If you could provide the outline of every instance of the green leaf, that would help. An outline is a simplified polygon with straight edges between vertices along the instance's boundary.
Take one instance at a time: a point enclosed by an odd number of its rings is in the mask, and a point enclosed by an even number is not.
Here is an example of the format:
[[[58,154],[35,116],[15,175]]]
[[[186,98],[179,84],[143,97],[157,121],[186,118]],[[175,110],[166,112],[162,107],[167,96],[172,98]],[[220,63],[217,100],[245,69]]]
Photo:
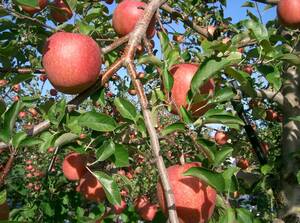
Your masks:
[[[224,215],[223,216],[222,215],[220,219],[220,223],[237,223],[235,216],[235,213],[233,209],[231,208],[227,208],[225,211]]]
[[[168,37],[165,33],[161,32],[158,32],[158,36],[160,40],[161,50],[165,60],[166,58],[167,60],[167,55],[171,52],[172,48],[170,44],[170,41]]]
[[[208,100],[208,103],[220,103],[224,102],[229,101],[236,95],[233,91],[232,88],[226,87],[224,88],[218,89],[215,93],[213,97],[214,98],[212,98]]]
[[[300,65],[300,57],[294,54],[285,54],[281,56],[280,59],[285,61],[294,65],[298,65],[296,66]]]
[[[217,61],[218,60],[212,59],[208,60],[199,66],[199,68],[196,73],[193,77],[191,87],[191,89],[193,93],[194,94],[198,92],[200,88],[206,81],[207,80],[211,78],[215,75],[220,71],[232,63],[232,62],[237,60],[237,57],[234,57],[234,55],[231,57],[225,58],[221,58],[221,59]]]
[[[94,111],[89,112],[85,113],[80,117],[78,122],[80,126],[84,126],[100,132],[113,131],[117,126],[117,125],[114,119],[110,116],[106,115],[102,113],[98,113]]]
[[[232,154],[233,150],[233,148],[227,146],[223,146],[225,147],[222,147],[220,151],[217,151],[215,155],[214,166],[218,166],[225,161],[226,158]]]
[[[223,110],[216,109],[212,109],[210,110],[204,114],[203,119],[203,124],[217,123],[226,125],[228,124],[232,125],[233,124],[242,125],[243,127],[244,123],[240,118],[236,116],[231,113],[227,112]]]
[[[27,135],[25,132],[19,132],[15,134],[14,134],[12,138],[12,143],[13,147],[17,149],[24,139],[26,139]]]
[[[197,142],[205,152],[207,155],[208,153],[211,159],[210,161],[213,162],[215,160],[215,156],[213,151],[216,151],[216,147],[215,143],[210,141],[203,138],[199,138],[196,140],[196,144]]]
[[[27,136],[27,138],[21,141],[20,145],[18,146],[23,147],[30,147],[36,145],[38,145],[44,142],[42,139],[38,138],[31,138]]]
[[[173,78],[168,69],[167,66],[164,66],[164,67],[162,75],[164,87],[169,93],[171,89],[172,89],[174,81]]]
[[[296,116],[294,117],[290,117],[289,120],[298,121],[300,121],[300,116]]]
[[[167,135],[171,133],[180,131],[181,132],[185,131],[185,125],[182,123],[176,122],[178,123],[174,123],[166,127],[161,131],[161,135],[163,136]]]
[[[261,23],[257,21],[253,20],[246,20],[242,23],[254,34],[254,36],[258,41],[267,40],[269,39],[269,36],[268,31],[264,24]]]
[[[113,154],[114,154],[115,150],[115,145],[113,141],[106,141],[108,142],[104,142],[102,146],[98,149],[97,148],[96,155],[97,161],[103,161],[107,159]]]
[[[268,164],[264,164],[266,165],[261,166],[261,170],[262,174],[266,175],[270,173],[272,171],[273,167]]]
[[[162,62],[156,57],[151,55],[145,55],[143,56],[138,59],[138,63],[141,64],[152,64],[156,66],[160,66],[158,67],[162,66]]]
[[[117,185],[113,178],[109,176],[105,173],[100,171],[95,171],[94,174],[96,177],[100,182],[103,187],[107,198],[110,203],[114,205],[120,205],[121,203],[121,197],[118,186]]]
[[[185,108],[181,106],[180,109],[180,113],[182,117],[184,122],[187,124],[191,124],[192,122],[192,118],[190,114]]]
[[[55,215],[55,211],[54,210],[50,205],[49,203],[43,202],[40,204],[40,207],[43,211],[43,213],[50,217],[54,216]]]
[[[222,174],[223,177],[225,182],[225,186],[224,190],[227,192],[233,192],[238,190],[238,182],[235,175],[236,175],[239,170],[239,168],[235,167],[230,167],[226,169]]]
[[[1,114],[5,114],[4,113],[6,110],[6,105],[5,101],[1,98],[0,99],[0,114]],[[0,115],[0,117],[2,116]]]
[[[117,109],[124,118],[131,120],[135,122],[137,121],[138,116],[136,110],[137,108],[129,101],[125,99],[121,98],[116,98],[114,101],[114,103]]]
[[[115,152],[114,154],[115,162],[114,162],[117,168],[124,167],[130,166],[129,165],[129,156],[128,151],[124,145],[120,144],[116,144],[115,147]]]
[[[192,167],[183,174],[185,176],[192,176],[196,177],[205,182],[209,185],[214,188],[219,192],[223,192],[225,187],[225,183],[222,174],[214,172],[210,170],[200,167]]]
[[[1,205],[6,202],[7,197],[7,193],[6,190],[4,190],[0,192],[0,205]]]
[[[23,107],[23,103],[20,101],[16,102],[14,102],[8,110],[3,114],[4,121],[3,125],[0,130],[0,140],[1,138],[4,142],[8,143],[10,139],[12,136],[13,131],[18,114],[22,109]]]
[[[237,221],[240,222],[248,223],[252,223],[254,219],[252,218],[254,218],[252,213],[248,210],[244,208],[238,208],[236,209],[237,215]]]
[[[39,8],[38,0],[16,0],[19,5],[23,5],[36,8]]]
[[[64,133],[55,140],[54,147],[60,147],[70,143],[74,142],[74,140],[78,138],[78,135],[73,133]]]
[[[47,114],[50,121],[52,123],[53,123],[57,128],[63,119],[65,115],[66,111],[66,101],[64,100],[62,100],[57,103],[53,104],[48,111],[48,114]]]

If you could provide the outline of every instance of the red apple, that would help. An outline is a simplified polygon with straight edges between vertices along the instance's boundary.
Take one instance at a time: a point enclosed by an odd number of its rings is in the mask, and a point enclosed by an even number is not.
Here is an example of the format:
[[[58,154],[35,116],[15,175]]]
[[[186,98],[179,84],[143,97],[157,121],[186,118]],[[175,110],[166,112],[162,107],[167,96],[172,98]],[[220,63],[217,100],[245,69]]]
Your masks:
[[[114,213],[119,215],[120,214],[126,209],[126,202],[123,200],[121,200],[121,204],[119,205],[114,205],[113,207],[113,211]]]
[[[173,35],[173,39],[175,42],[182,43],[184,40],[185,39],[184,35]]]
[[[19,112],[18,116],[21,120],[22,119],[26,117],[26,112],[22,111],[20,112]]]
[[[112,21],[113,27],[116,33],[120,36],[124,36],[133,31],[138,20],[141,18],[144,13],[144,9],[147,5],[146,3],[138,1],[132,0],[127,0],[120,3],[119,3],[114,12],[113,15]],[[152,38],[155,34],[155,25],[156,21],[154,16],[151,21],[147,30],[147,36]]]
[[[217,131],[215,135],[215,142],[219,145],[223,145],[227,143],[228,139],[228,138],[227,134],[222,131]]]
[[[300,0],[281,0],[278,2],[277,9],[277,13],[279,20],[281,23],[283,25],[289,28],[295,29],[300,28],[300,13],[299,15],[300,7]]]
[[[43,60],[43,64],[49,80],[55,88],[59,91],[70,94],[76,94],[85,90],[95,83],[99,77],[101,65],[101,50],[95,41],[88,36],[80,34],[62,32],[58,32],[49,37],[44,48]]]
[[[137,93],[135,89],[129,89],[128,92],[130,95],[135,96]]]
[[[1,79],[0,82],[0,87],[3,87],[7,85],[8,81],[3,79]]]
[[[178,64],[171,67],[170,72],[173,76],[174,81],[173,86],[171,90],[171,94],[172,100],[174,105],[172,111],[173,113],[177,114],[176,106],[179,110],[181,106],[187,108],[187,102],[186,98],[191,86],[191,82],[193,77],[198,69],[199,65],[195,64]],[[209,105],[204,108],[200,108],[206,104],[206,101],[202,101],[191,105],[191,110],[193,115],[200,116],[204,114],[209,109]],[[213,79],[209,79],[208,82],[203,85],[200,89],[201,94],[211,94],[214,92],[215,86]]]
[[[28,167],[27,165],[25,169],[29,171],[32,171],[34,169],[32,165],[28,165]]]
[[[47,153],[52,153],[56,150],[55,149],[54,147],[49,147],[47,151],[49,152]]]
[[[56,95],[57,97],[57,91],[54,89],[50,89],[50,95],[55,97]]]
[[[68,4],[63,1],[65,0],[54,0],[53,7],[54,5],[55,9],[51,9],[51,15],[54,20],[60,23],[62,23],[70,19],[73,15],[73,13]]]
[[[73,181],[78,180],[84,176],[87,170],[86,168],[87,158],[85,155],[73,152],[74,153],[71,153],[64,158],[62,165],[62,170],[64,174],[67,179]]]
[[[46,0],[38,0],[38,7],[33,7],[29,6],[21,5],[22,10],[32,15],[40,11],[46,7],[48,3],[48,1]]]
[[[239,167],[244,170],[248,168],[249,166],[249,161],[247,159],[243,158],[242,158],[238,160],[237,165]]]
[[[142,208],[143,209],[138,210],[138,212],[142,219],[146,221],[150,221],[151,222],[155,217],[158,210],[158,205],[154,204],[150,204],[150,203],[148,204]]]
[[[249,74],[250,75],[253,73],[253,69],[252,65],[246,65],[243,69],[243,71]]]
[[[176,209],[180,223],[203,223],[208,221],[212,215],[215,207],[216,199],[216,191],[202,181],[195,177],[187,176],[183,176],[183,173],[187,171],[190,167],[197,167],[201,166],[201,163],[192,162],[194,163],[187,163],[183,165],[175,165],[167,168],[169,179],[173,193],[174,193]],[[167,214],[167,207],[161,182],[158,182],[157,189],[157,195],[160,207],[166,216]]]
[[[48,75],[43,74],[41,75],[40,75],[39,79],[43,82],[44,82],[48,79],[47,76]]]
[[[37,116],[38,114],[37,110],[34,108],[29,108],[28,111],[33,117]]]
[[[105,0],[106,4],[110,4],[109,5],[113,3],[115,1],[113,0]]]
[[[278,113],[272,110],[273,109],[269,109],[267,110],[266,111],[266,120],[271,121],[276,121],[278,118]]]
[[[86,199],[92,201],[100,202],[104,201],[105,197],[106,197],[105,194],[104,190],[102,186],[95,176],[93,175],[89,172],[87,172],[80,180],[80,182],[77,188],[75,189],[79,192],[81,192]]]
[[[18,84],[16,84],[12,86],[12,90],[17,93],[20,91],[20,85]]]
[[[5,203],[1,204],[0,207],[0,220],[8,220],[9,218],[9,207],[6,201]]]

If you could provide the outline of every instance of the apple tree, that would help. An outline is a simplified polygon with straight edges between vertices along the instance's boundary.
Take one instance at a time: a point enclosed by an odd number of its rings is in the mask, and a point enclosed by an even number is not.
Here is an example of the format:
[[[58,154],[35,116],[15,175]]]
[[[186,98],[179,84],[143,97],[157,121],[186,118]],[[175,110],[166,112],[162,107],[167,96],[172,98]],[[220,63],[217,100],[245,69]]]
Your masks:
[[[226,0],[197,0],[177,1],[151,0],[147,1],[127,0],[120,1],[38,0],[2,0],[0,7],[0,222],[163,222],[178,223],[289,222],[300,222],[300,122],[299,52],[300,0],[245,0],[243,5],[247,10],[247,15],[236,23],[229,17],[224,16],[228,5]],[[267,10],[277,10],[277,18],[263,23],[262,9]]]

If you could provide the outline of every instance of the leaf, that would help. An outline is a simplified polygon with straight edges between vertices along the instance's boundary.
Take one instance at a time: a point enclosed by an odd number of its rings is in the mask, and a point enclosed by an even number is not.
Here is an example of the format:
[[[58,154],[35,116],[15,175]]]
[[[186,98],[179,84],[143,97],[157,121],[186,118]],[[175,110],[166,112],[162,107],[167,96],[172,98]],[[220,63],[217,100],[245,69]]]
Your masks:
[[[239,222],[252,223],[254,219],[253,214],[246,209],[244,208],[238,208],[236,209],[237,215],[237,221]]]
[[[109,176],[105,173],[100,171],[95,171],[94,174],[96,177],[100,182],[104,189],[106,196],[106,197],[111,204],[116,205],[120,205],[121,203],[121,197],[118,186],[117,185],[113,178]]]
[[[199,66],[199,68],[196,73],[193,77],[191,85],[191,89],[193,93],[194,94],[198,92],[200,88],[205,82],[207,80],[211,78],[215,75],[220,71],[232,63],[232,62],[237,60],[240,56],[240,54],[234,55],[233,53],[232,55],[226,58],[221,58],[221,59],[217,61],[216,59],[210,59],[205,62]]]
[[[103,161],[107,159],[113,154],[114,154],[115,150],[115,145],[113,141],[106,141],[108,142],[104,142],[102,146],[98,149],[97,148],[96,155],[97,161]]]
[[[74,140],[78,138],[78,135],[77,135],[73,133],[64,133],[55,140],[54,147],[60,147],[70,143],[74,142]]]
[[[230,113],[223,110],[213,109],[212,109],[210,110],[204,114],[203,119],[203,124],[217,123],[226,125],[227,124],[231,124],[229,125],[235,124],[244,126],[244,122],[238,117]]]
[[[156,57],[151,55],[145,55],[143,56],[138,59],[138,63],[141,64],[152,64],[156,66],[160,66],[158,67],[162,66],[162,62]]]
[[[188,111],[183,107],[181,105],[180,109],[180,113],[182,117],[184,122],[187,124],[191,124],[192,122],[192,118]]]
[[[242,23],[250,30],[251,30],[254,35],[255,38],[259,41],[265,40],[269,40],[269,36],[268,31],[264,24],[261,23],[257,21],[248,19],[250,20],[246,20]]]
[[[196,143],[200,144],[201,148],[208,154],[209,154],[209,155],[211,159],[210,161],[213,162],[215,160],[215,156],[213,152],[214,151],[216,151],[216,147],[215,143],[212,142],[208,140],[202,138],[198,138],[196,141]]]
[[[220,217],[220,223],[239,223],[236,221],[235,214],[235,213],[233,209],[231,208],[227,208],[225,211],[224,215]]]
[[[166,58],[167,60],[167,55],[169,54],[172,49],[171,44],[170,46],[170,41],[168,37],[165,33],[161,32],[158,32],[158,36],[160,40],[161,50],[165,60]]]
[[[163,136],[167,135],[171,133],[180,131],[181,132],[185,131],[185,125],[182,123],[176,122],[178,123],[174,123],[166,127],[161,131],[161,135]]]
[[[174,81],[173,78],[168,69],[167,66],[164,66],[163,72],[162,74],[163,84],[165,89],[166,89],[169,93],[171,89],[172,89]]]
[[[114,162],[117,168],[124,167],[130,166],[129,165],[129,156],[128,151],[124,145],[120,144],[116,144],[115,147],[115,152],[114,154],[115,162]]]
[[[27,135],[25,132],[19,132],[15,134],[14,134],[12,138],[12,143],[13,147],[17,149],[24,139],[26,139]]]
[[[18,114],[23,107],[23,103],[20,101],[16,102],[14,102],[8,110],[4,113],[3,117],[4,121],[3,125],[0,130],[0,139],[1,139],[5,142],[6,142],[7,144],[12,136],[13,131]]]
[[[66,109],[66,101],[64,100],[62,100],[57,103],[53,104],[48,111],[48,114],[47,114],[50,121],[52,123],[53,123],[57,128],[63,119],[65,115]]]
[[[16,0],[19,5],[23,5],[35,8],[39,8],[38,0]]]
[[[208,102],[209,103],[219,103],[227,101],[229,101],[236,95],[233,91],[232,88],[226,87],[224,88],[218,89],[215,93],[213,97],[214,98],[209,99]]]
[[[23,147],[30,147],[36,145],[38,145],[44,142],[42,139],[38,138],[31,138],[27,136],[27,138],[21,141],[20,145],[18,146]]]
[[[294,117],[290,117],[289,120],[298,121],[300,121],[300,116],[296,116]]]
[[[232,154],[233,150],[233,148],[226,146],[224,148],[223,146],[221,150],[216,152],[214,162],[214,166],[218,166],[225,161],[226,158]]]
[[[1,205],[6,202],[7,197],[7,193],[6,190],[2,190],[0,193],[0,205]]]
[[[114,103],[117,109],[124,118],[131,120],[135,122],[137,121],[138,116],[136,110],[137,108],[129,101],[125,99],[121,98],[116,98],[114,101]]]
[[[209,185],[214,188],[219,192],[223,192],[225,188],[225,183],[222,174],[214,172],[210,170],[200,167],[192,167],[183,174],[185,176],[192,176],[196,177],[205,182]]]
[[[233,192],[238,190],[238,184],[237,180],[235,176],[239,170],[239,168],[235,167],[229,167],[229,168],[225,170],[222,174],[225,181],[225,186],[224,190],[227,192]]]
[[[1,98],[0,99],[0,114],[1,114],[5,114],[4,113],[6,110],[6,105],[5,101]],[[0,115],[0,117],[2,116]]]
[[[300,65],[300,57],[294,54],[285,54],[281,56],[280,59],[285,61],[294,65]]]
[[[90,111],[90,112],[85,113],[79,118],[78,123],[80,126],[84,126],[100,132],[113,131],[117,126],[117,125],[114,119],[110,116],[106,115],[102,113],[98,113],[94,111]]]

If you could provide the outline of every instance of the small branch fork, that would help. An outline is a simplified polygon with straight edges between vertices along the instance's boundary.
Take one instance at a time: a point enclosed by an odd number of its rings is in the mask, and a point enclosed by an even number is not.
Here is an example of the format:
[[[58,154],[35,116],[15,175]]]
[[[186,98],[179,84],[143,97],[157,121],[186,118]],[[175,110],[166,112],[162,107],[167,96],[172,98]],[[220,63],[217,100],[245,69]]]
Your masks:
[[[5,166],[4,169],[0,175],[0,187],[4,185],[5,179],[6,177],[9,173],[13,165],[14,160],[15,158],[16,152],[15,148],[10,147],[10,155],[8,161],[7,161]]]

